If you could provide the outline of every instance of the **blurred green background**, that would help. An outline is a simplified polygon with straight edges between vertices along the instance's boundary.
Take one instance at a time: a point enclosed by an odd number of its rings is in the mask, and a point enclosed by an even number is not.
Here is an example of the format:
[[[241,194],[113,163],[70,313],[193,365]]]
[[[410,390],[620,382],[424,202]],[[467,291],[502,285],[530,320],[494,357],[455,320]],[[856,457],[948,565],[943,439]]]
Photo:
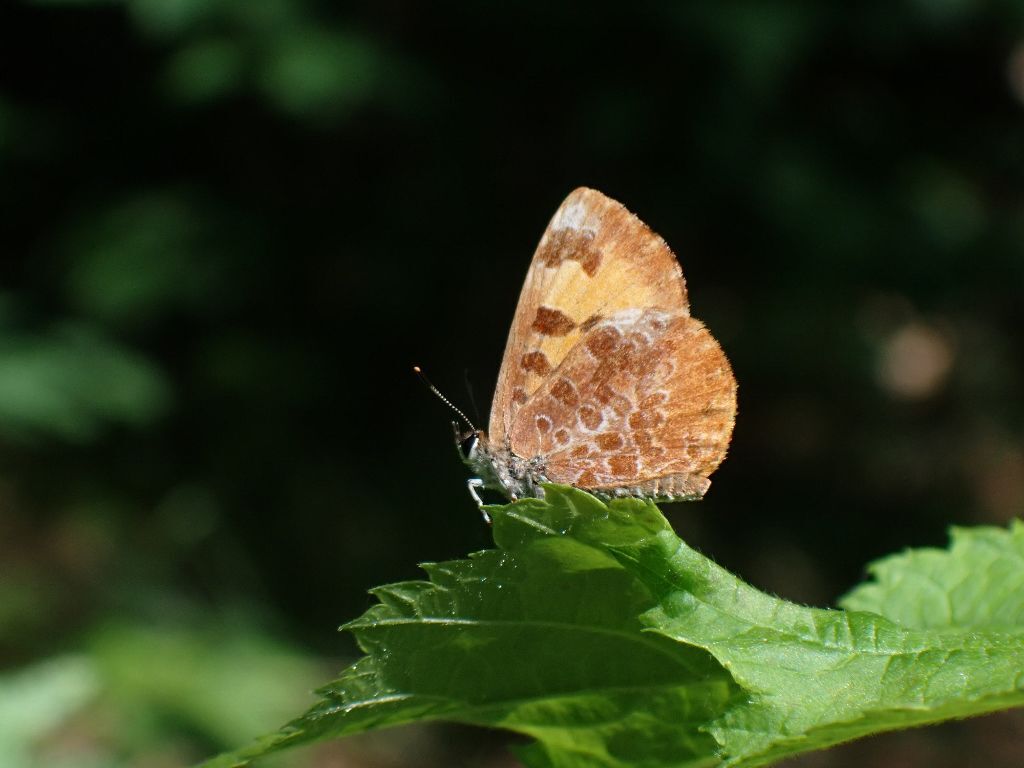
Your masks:
[[[444,412],[409,372],[418,362],[456,402],[469,406],[468,377],[483,421],[528,258],[552,211],[575,185],[591,185],[624,202],[667,239],[684,264],[694,311],[723,343],[740,381],[740,412],[731,452],[705,502],[670,509],[681,535],[759,587],[799,601],[826,606],[862,577],[865,562],[906,546],[943,545],[948,524],[1001,524],[1024,511],[1024,11],[1020,0],[903,0],[839,4],[759,0],[571,5],[267,0],[43,0],[4,3],[0,18],[0,754],[2,766],[174,766],[238,744],[296,714],[356,650],[334,627],[370,605],[369,586],[418,576],[416,562],[459,557],[490,542],[466,491]],[[1010,714],[870,740],[789,763],[793,766],[1020,766],[1024,718]],[[437,728],[408,729],[285,756],[279,766],[512,766],[501,735]]]

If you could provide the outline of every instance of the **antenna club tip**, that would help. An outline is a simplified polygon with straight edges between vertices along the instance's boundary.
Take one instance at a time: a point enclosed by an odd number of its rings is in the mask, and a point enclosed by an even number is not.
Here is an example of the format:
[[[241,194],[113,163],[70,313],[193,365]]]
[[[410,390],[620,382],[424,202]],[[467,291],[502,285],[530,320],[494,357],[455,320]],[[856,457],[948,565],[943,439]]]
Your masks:
[[[415,373],[420,373],[422,372],[420,366],[416,365],[413,365],[412,368]]]

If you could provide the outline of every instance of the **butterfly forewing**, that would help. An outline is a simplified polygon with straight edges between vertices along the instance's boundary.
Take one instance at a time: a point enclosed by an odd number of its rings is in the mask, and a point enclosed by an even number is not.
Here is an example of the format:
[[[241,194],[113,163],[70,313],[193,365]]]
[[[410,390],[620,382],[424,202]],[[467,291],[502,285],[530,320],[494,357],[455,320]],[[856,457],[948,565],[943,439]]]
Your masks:
[[[518,411],[554,372],[584,337],[604,320],[625,310],[659,309],[681,317],[689,314],[685,283],[678,262],[664,241],[619,203],[592,189],[580,188],[570,194],[555,213],[536,250],[522,290],[500,370],[489,424],[490,440],[503,446],[509,437]]]

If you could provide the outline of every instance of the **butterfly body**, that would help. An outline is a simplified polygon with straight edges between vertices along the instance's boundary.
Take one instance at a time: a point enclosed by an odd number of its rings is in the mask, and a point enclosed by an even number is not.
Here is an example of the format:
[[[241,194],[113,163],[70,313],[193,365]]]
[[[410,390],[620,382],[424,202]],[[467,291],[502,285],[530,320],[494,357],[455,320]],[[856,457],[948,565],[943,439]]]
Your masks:
[[[541,484],[549,481],[545,473],[545,462],[543,457],[537,456],[526,458],[517,455],[506,445],[491,445],[482,430],[464,460],[480,482],[472,486],[488,488],[501,491],[513,499],[525,497],[543,497],[543,488]]]
[[[503,360],[487,433],[477,432],[465,460],[477,475],[469,487],[477,501],[476,488],[491,487],[510,497],[543,496],[542,482],[571,484],[605,497],[638,496],[669,500],[701,498],[710,484],[708,477],[725,456],[735,417],[737,388],[728,361],[715,340],[700,322],[690,316],[686,287],[679,264],[664,241],[618,203],[594,190],[580,188],[571,193],[557,210],[539,244],[526,278]]]

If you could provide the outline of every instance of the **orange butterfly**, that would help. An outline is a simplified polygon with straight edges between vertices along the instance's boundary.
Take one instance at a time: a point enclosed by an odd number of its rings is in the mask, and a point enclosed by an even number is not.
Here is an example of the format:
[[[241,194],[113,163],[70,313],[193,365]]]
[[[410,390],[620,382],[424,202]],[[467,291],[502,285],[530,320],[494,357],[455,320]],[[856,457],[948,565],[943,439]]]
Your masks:
[[[479,488],[493,488],[513,499],[526,496],[543,497],[543,482],[570,484],[603,497],[637,496],[665,500],[700,499],[710,486],[709,476],[725,457],[735,419],[737,385],[724,352],[702,323],[690,316],[686,287],[680,266],[665,242],[619,203],[594,190],[580,187],[569,195],[555,213],[537,247],[522,290],[505,351],[491,413],[488,434],[478,429],[459,436],[465,461],[477,476],[468,482],[470,493],[480,505]]]

